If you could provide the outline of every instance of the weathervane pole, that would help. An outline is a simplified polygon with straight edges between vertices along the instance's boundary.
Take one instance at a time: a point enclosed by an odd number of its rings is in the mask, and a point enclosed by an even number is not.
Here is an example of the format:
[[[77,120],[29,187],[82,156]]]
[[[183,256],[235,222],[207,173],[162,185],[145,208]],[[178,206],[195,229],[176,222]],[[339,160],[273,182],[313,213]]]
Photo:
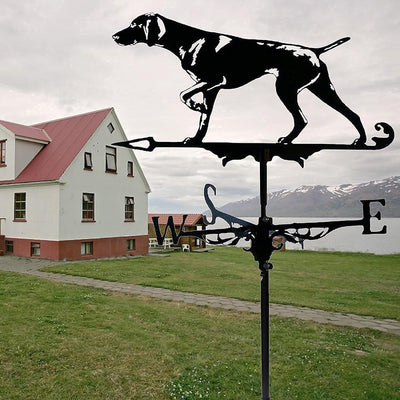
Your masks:
[[[269,369],[270,359],[269,361],[270,345],[269,294],[269,269],[270,265],[264,251],[260,251],[258,256],[259,268],[261,272],[260,292],[261,298],[261,400],[270,400],[270,382]],[[261,214],[259,222],[259,239],[261,239],[261,246],[270,246],[268,238],[269,234],[269,230],[268,226],[269,222],[266,212],[267,206],[267,157],[266,150],[263,149],[260,153],[260,198]]]
[[[261,273],[261,375],[262,373],[261,380],[261,400],[270,400],[269,385],[270,385],[269,368],[269,346],[270,342],[269,333],[269,271],[264,262],[263,267],[259,261]]]

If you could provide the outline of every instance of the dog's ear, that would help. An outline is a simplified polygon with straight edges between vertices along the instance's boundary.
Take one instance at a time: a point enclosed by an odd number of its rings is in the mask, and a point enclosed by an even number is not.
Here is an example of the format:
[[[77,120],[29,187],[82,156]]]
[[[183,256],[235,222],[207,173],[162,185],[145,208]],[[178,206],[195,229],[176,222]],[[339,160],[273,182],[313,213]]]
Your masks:
[[[164,25],[161,19],[157,14],[151,14],[147,20],[143,28],[144,30],[147,45],[150,46],[157,44],[162,35],[163,35],[165,30]]]

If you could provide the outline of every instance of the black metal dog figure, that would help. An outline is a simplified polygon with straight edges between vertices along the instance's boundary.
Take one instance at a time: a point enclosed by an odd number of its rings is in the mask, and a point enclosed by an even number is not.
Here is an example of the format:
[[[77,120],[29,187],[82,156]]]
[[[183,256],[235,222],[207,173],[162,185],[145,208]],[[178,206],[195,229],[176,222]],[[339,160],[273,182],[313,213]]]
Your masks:
[[[338,96],[330,80],[326,65],[318,58],[321,54],[349,40],[348,36],[323,47],[315,48],[264,40],[251,40],[197,29],[166,18],[158,14],[144,14],[133,20],[129,27],[113,35],[113,39],[120,45],[133,45],[137,43],[145,43],[149,46],[158,46],[173,52],[181,61],[182,67],[196,83],[191,87],[180,94],[181,100],[191,109],[201,113],[198,131],[194,137],[185,140],[190,143],[201,143],[206,134],[215,99],[220,89],[230,89],[239,87],[266,74],[276,75],[276,92],[293,117],[294,127],[287,136],[279,138],[279,143],[291,143],[306,126],[307,121],[298,104],[297,96],[302,89],[307,88],[324,102],[343,115],[353,124],[360,135],[353,143],[354,146],[363,146],[366,141],[366,135],[359,116],[347,107]],[[203,95],[202,103],[192,97],[199,93]]]

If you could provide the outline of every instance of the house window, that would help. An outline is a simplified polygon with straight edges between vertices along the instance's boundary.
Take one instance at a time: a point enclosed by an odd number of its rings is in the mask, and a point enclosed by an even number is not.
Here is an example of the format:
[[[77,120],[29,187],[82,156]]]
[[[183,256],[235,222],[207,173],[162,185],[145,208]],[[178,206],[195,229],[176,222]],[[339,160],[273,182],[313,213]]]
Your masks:
[[[135,239],[127,239],[127,250],[135,250]]]
[[[14,220],[17,221],[25,221],[26,219],[26,193],[15,193],[14,198]]]
[[[133,163],[132,161],[128,161],[127,164],[127,175],[131,177],[135,176],[133,174]]]
[[[82,242],[81,245],[81,255],[92,255],[93,253],[93,242]]]
[[[125,221],[134,221],[134,197],[125,197]]]
[[[13,241],[11,241],[7,240],[6,243],[6,252],[12,254],[14,252]]]
[[[117,171],[116,154],[116,148],[108,146],[106,146],[106,171],[109,172],[115,172]]]
[[[108,129],[110,133],[114,133],[113,132],[115,129],[112,123],[109,123],[107,126]]]
[[[84,154],[84,169],[87,170],[92,170],[93,165],[92,160],[92,153],[86,152]]]
[[[90,193],[83,193],[82,200],[82,221],[86,222],[90,221],[94,222],[94,194]]]
[[[0,141],[0,166],[6,166],[6,141],[4,140],[2,141]]]
[[[31,256],[40,256],[40,243],[36,242],[31,242]]]

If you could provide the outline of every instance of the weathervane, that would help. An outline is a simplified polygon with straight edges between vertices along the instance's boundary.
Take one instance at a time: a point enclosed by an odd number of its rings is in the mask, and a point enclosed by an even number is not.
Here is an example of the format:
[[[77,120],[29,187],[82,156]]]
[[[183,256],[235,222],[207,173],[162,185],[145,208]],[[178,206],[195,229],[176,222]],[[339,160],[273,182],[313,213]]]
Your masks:
[[[264,40],[251,40],[197,29],[174,21],[157,14],[145,14],[134,19],[129,27],[115,34],[113,38],[119,45],[133,45],[140,42],[165,48],[179,57],[182,67],[195,81],[195,85],[181,93],[180,98],[191,109],[200,113],[199,127],[195,135],[180,142],[168,142],[156,141],[152,136],[113,144],[120,146],[151,152],[157,148],[202,148],[222,158],[223,167],[230,161],[252,156],[259,164],[260,186],[260,216],[257,225],[217,210],[209,196],[210,189],[216,195],[216,188],[208,183],[204,189],[204,198],[211,212],[211,220],[204,218],[207,226],[213,225],[218,217],[229,225],[225,228],[184,232],[185,215],[177,232],[171,215],[168,220],[165,230],[161,232],[157,216],[153,218],[158,243],[162,244],[169,229],[175,245],[182,236],[194,236],[212,244],[222,244],[235,245],[242,239],[249,242],[249,249],[258,264],[261,274],[261,400],[270,400],[269,381],[269,271],[273,267],[269,261],[273,252],[280,249],[283,244],[274,239],[280,236],[293,243],[301,243],[305,240],[316,240],[341,227],[363,226],[363,234],[386,234],[386,225],[377,231],[371,231],[371,218],[381,219],[381,212],[371,215],[371,203],[385,204],[385,199],[361,200],[363,217],[357,220],[280,224],[274,224],[273,219],[267,216],[267,164],[274,157],[295,161],[303,167],[305,160],[313,154],[322,150],[376,150],[386,148],[394,140],[394,132],[391,126],[383,122],[377,123],[374,128],[385,135],[371,138],[375,145],[367,145],[365,131],[359,117],[340,100],[329,78],[326,65],[318,58],[321,54],[349,40],[345,37],[319,49]],[[293,117],[294,126],[290,133],[280,138],[277,143],[246,143],[202,142],[206,134],[214,103],[219,90],[237,88],[266,74],[273,74],[277,77],[276,86],[277,94]],[[291,144],[308,123],[297,102],[297,95],[304,87],[347,118],[357,130],[359,137],[350,144]],[[194,96],[200,93],[203,101],[195,101]],[[214,239],[206,238],[214,234]]]

